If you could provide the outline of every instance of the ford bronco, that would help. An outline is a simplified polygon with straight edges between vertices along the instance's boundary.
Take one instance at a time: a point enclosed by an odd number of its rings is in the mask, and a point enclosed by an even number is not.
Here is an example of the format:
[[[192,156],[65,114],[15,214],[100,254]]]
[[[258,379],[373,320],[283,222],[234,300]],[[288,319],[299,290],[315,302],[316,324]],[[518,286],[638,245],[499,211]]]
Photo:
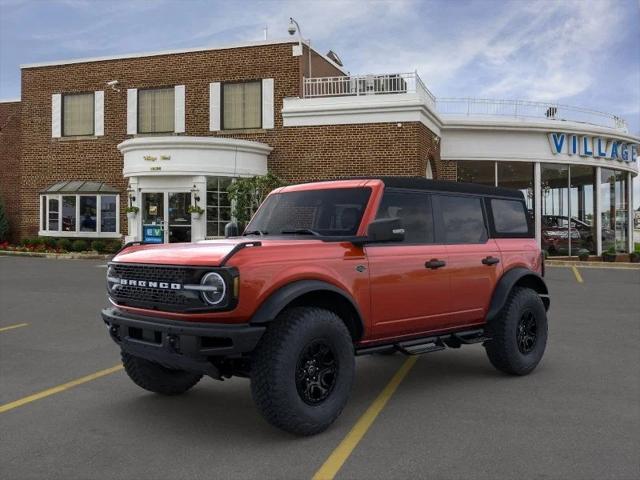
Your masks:
[[[113,340],[119,345],[126,373],[139,387],[165,395],[181,394],[196,385],[204,375],[220,380],[233,376],[250,377],[252,394],[259,410],[272,425],[296,434],[309,435],[323,431],[338,417],[347,401],[354,377],[354,357],[363,354],[401,352],[409,356],[481,342],[493,367],[509,374],[524,375],[532,371],[542,358],[547,340],[548,291],[543,279],[544,261],[534,236],[525,201],[520,191],[407,177],[381,177],[318,182],[277,188],[267,197],[240,237],[171,245],[126,244],[108,265],[107,284],[111,306],[101,312]]]

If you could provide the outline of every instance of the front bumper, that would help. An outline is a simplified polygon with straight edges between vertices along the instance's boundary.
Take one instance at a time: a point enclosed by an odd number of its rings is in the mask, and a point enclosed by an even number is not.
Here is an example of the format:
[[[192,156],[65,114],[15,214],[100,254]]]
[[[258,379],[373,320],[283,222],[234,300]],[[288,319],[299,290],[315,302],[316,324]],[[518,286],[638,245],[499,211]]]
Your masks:
[[[126,314],[114,308],[102,309],[102,318],[107,325],[112,338],[126,353],[159,363],[165,367],[200,373],[216,377],[220,376],[218,370],[211,361],[212,357],[239,357],[254,350],[267,327],[261,326],[217,324],[196,324],[189,322],[172,321],[150,317]]]

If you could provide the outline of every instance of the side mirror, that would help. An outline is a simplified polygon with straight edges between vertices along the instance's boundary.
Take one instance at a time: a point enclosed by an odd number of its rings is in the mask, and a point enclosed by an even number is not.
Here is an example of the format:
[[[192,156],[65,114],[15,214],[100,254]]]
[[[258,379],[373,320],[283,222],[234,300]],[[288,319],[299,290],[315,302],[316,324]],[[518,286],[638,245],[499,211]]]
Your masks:
[[[234,222],[230,222],[226,224],[224,228],[224,232],[225,238],[236,237],[239,235],[238,225]]]
[[[400,242],[404,240],[405,232],[400,219],[396,217],[397,218],[387,218],[377,219],[373,221],[368,225],[367,234],[367,242],[377,243],[382,242]]]

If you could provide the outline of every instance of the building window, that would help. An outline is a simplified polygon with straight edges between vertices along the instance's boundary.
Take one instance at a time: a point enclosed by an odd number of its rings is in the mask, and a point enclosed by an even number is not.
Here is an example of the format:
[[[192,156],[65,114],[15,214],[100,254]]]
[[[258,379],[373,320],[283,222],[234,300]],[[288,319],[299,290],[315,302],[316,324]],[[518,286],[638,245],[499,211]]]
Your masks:
[[[529,233],[529,221],[527,217],[527,213],[522,202],[513,200],[491,199],[491,210],[495,231],[500,234],[525,234]]]
[[[542,197],[541,240],[542,248],[546,250],[549,255],[570,255],[569,237],[573,238],[572,242],[578,239],[578,234],[575,230],[570,233],[569,224],[569,166],[558,164],[541,164],[541,193]]]
[[[496,170],[495,162],[491,161],[457,161],[457,180],[460,182],[466,182],[480,184],[490,186],[496,186],[495,172]]]
[[[534,215],[535,196],[534,185],[534,164],[530,162],[502,162],[497,162],[497,186],[519,190],[523,193],[527,208],[532,220]]]
[[[81,194],[49,194],[41,194],[41,214],[42,222],[40,235],[65,237],[119,237],[119,195]]]
[[[231,204],[227,192],[227,187],[232,183],[233,179],[229,177],[207,177],[207,200],[206,205],[207,237],[223,237],[225,224],[231,221]]]
[[[171,88],[150,89],[138,90],[138,133],[163,133],[174,132],[175,128],[175,90],[172,86]]]
[[[93,92],[89,93],[64,94],[62,104],[62,136],[89,136],[94,134],[94,121],[95,117],[94,112],[95,104]]]
[[[252,82],[232,83],[225,83],[222,87],[222,129],[258,129],[262,127],[262,83],[259,81]]]
[[[572,251],[572,255],[576,255],[580,249],[587,249],[592,255],[597,253],[596,239],[597,235],[595,217],[595,207],[594,188],[596,177],[594,167],[583,165],[570,165],[570,192],[569,205],[571,220],[570,228],[578,232],[578,238],[572,241],[571,245]]]

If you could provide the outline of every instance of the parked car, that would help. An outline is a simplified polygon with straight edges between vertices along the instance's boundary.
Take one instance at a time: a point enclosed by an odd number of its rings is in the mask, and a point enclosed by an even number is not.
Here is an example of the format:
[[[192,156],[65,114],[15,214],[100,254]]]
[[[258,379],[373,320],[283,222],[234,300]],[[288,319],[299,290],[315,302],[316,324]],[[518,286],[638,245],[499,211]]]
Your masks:
[[[323,431],[339,416],[349,396],[355,372],[355,356],[374,353],[421,354],[469,344],[483,344],[490,362],[500,371],[516,375],[530,374],[542,358],[547,340],[548,290],[543,279],[543,259],[527,217],[525,201],[520,191],[451,182],[437,182],[424,179],[388,177],[330,181],[283,187],[271,192],[240,237],[186,244],[160,245],[128,244],[107,267],[108,295],[113,305],[101,312],[112,338],[121,348],[124,367],[130,378],[142,388],[165,395],[182,394],[198,383],[204,375],[220,380],[233,376],[248,377],[257,408],[271,424],[295,434],[310,435]]]

